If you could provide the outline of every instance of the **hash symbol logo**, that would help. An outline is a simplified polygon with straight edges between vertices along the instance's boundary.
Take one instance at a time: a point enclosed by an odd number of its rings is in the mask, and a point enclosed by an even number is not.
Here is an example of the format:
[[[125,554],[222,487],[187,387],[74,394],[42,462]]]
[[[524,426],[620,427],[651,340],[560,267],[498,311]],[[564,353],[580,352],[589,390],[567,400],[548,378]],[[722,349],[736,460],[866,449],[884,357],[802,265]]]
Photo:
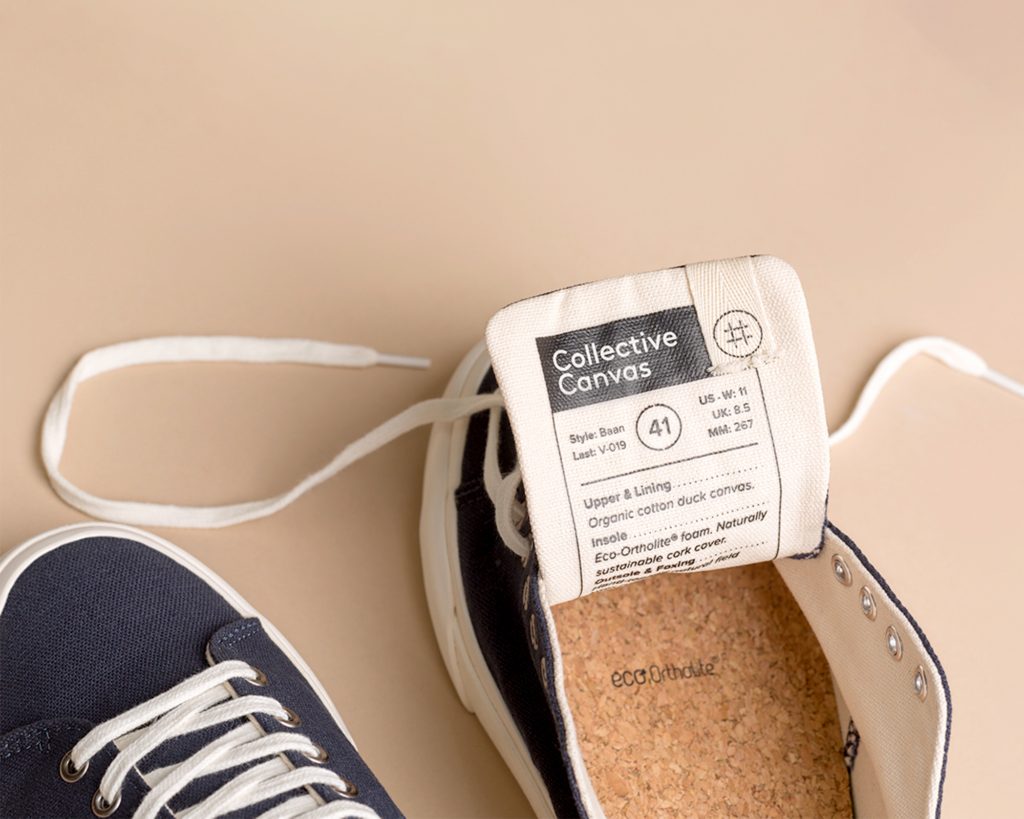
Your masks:
[[[741,320],[738,325],[734,326],[731,321],[726,328],[727,338],[727,342],[731,345],[741,344],[747,345],[754,336],[748,334],[749,325]]]
[[[743,310],[730,310],[721,315],[714,324],[713,335],[715,343],[722,352],[734,358],[745,358],[754,354],[761,347],[763,336],[763,329],[757,318],[750,312]]]

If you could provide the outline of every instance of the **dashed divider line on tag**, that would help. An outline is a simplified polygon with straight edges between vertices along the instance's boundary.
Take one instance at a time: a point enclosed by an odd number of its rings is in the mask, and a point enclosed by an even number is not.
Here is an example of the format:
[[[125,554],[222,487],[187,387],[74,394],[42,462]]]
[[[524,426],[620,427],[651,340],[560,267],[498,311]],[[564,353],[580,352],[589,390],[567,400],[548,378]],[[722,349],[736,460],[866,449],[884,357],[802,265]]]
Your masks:
[[[660,469],[686,462],[692,461],[723,454],[752,447],[760,443],[755,441],[750,443],[672,461],[661,464],[653,465],[580,483],[580,488],[585,487],[595,484],[640,473],[651,470]]]
[[[734,514],[741,511],[745,511],[751,509],[761,508],[768,505],[767,501],[740,507],[701,518],[687,520],[687,525],[708,521]],[[645,537],[665,531],[677,530],[681,527],[678,523],[673,525],[659,528],[642,533],[638,533],[637,537]]]

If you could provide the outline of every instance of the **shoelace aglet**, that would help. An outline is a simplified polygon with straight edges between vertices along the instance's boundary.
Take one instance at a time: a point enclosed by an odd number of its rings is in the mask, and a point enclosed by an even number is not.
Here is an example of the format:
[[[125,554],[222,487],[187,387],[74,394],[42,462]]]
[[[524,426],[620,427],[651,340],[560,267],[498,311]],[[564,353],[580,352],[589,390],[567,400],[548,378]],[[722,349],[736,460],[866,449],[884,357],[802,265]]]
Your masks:
[[[432,361],[428,358],[413,356],[396,355],[377,352],[377,365],[390,366],[418,369],[426,369],[430,367]]]
[[[1018,396],[1024,397],[1024,383],[1019,382],[1005,374],[990,368],[989,368],[982,374],[982,378],[1001,387]]]

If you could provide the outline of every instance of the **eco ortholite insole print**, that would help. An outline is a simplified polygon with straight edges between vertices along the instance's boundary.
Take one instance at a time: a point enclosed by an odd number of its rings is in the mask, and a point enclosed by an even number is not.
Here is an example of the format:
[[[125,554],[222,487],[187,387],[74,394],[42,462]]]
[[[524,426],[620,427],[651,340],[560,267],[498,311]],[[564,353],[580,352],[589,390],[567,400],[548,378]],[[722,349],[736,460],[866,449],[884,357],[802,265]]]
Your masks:
[[[848,779],[829,668],[816,639],[777,571],[768,563],[690,574],[666,574],[557,605],[553,610],[563,658],[566,691],[586,765],[607,816],[801,816],[826,817],[851,815]]]

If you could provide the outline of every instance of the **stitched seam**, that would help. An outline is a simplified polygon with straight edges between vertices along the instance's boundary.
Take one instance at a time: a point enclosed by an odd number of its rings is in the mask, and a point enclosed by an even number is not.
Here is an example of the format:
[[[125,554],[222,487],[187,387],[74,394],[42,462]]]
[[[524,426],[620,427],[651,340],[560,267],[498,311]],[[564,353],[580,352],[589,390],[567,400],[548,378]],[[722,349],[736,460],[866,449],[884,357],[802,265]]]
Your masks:
[[[218,640],[219,645],[227,647],[235,645],[251,636],[254,630],[258,628],[260,624],[258,620],[255,620],[232,629]]]
[[[0,744],[0,759],[10,758],[26,750],[35,749],[42,751],[49,751],[52,747],[51,741],[52,734],[61,733],[77,726],[66,724],[46,728],[42,727],[25,732],[13,740],[6,740]]]
[[[10,746],[0,755],[0,759],[5,759],[10,758],[26,750],[33,749],[37,749],[41,751],[45,751],[50,749],[50,738],[48,730],[44,728],[32,731],[25,737],[19,737],[16,741],[10,742]],[[34,738],[36,742],[30,740]],[[45,746],[43,740],[45,737]]]
[[[849,721],[843,752],[844,759],[847,769],[852,773],[859,749],[860,740],[860,736],[852,718]]]

